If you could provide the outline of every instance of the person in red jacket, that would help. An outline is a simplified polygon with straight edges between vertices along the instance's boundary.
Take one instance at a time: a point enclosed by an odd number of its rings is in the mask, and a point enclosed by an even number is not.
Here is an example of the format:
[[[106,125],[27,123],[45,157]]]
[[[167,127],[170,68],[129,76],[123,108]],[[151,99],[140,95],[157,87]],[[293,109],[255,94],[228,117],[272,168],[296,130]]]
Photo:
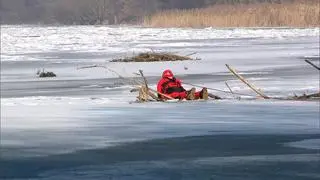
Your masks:
[[[206,88],[204,88],[200,91],[198,92],[197,93],[195,88],[192,88],[192,89],[188,91],[181,85],[182,81],[174,76],[171,70],[167,69],[169,70],[165,70],[162,74],[162,78],[159,81],[157,85],[157,90],[160,94],[158,94],[158,97],[162,100],[166,100],[167,98],[161,95],[162,94],[164,94],[171,97],[175,99],[185,99],[189,100],[200,99],[208,99],[208,93]]]

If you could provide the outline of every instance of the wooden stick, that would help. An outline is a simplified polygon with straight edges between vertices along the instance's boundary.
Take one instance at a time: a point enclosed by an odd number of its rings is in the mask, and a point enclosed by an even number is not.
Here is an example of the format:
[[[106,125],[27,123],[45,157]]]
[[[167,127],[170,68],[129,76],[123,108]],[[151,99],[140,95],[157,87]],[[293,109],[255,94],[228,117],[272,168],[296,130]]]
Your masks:
[[[239,74],[238,74],[236,70],[232,68],[227,64],[226,65],[226,66],[234,76],[235,76],[244,83],[255,92],[259,95],[265,99],[270,99],[270,97],[269,97],[264,94],[251,84],[243,77]]]
[[[209,93],[208,92],[208,96],[213,99],[222,99],[222,98],[213,94]]]
[[[149,88],[149,90],[155,93],[161,94],[160,95],[165,97],[171,100],[175,99],[165,94],[159,92],[153,89]]]
[[[144,83],[147,89],[149,89],[148,87],[148,83],[147,80],[144,75],[142,70],[139,70],[139,72],[144,81]]]
[[[229,92],[217,89],[206,87],[198,85],[192,84],[184,81],[181,83],[188,85],[200,88],[207,88],[207,89],[216,91],[220,92],[229,93]]]
[[[227,87],[230,91],[230,92],[233,96],[235,99],[236,97],[231,88],[228,84],[227,81],[225,83]]]
[[[150,92],[150,88],[148,92],[148,93],[150,97],[152,97],[154,100],[159,101],[160,100],[154,93]]]
[[[171,97],[166,95],[149,88],[147,82],[147,81],[143,74],[142,70],[139,71],[141,71],[140,73],[144,79],[144,83],[148,89],[148,95],[152,97],[153,99],[158,100],[160,99],[157,96],[150,92],[151,91],[158,93],[163,96],[169,99],[174,99]],[[97,67],[104,68],[116,74],[117,76],[118,74],[118,77],[122,79],[127,79],[115,71],[103,65],[90,65],[92,66],[87,66],[76,68],[78,69],[95,68]],[[143,83],[139,81],[132,78],[132,81],[137,84],[143,86]],[[137,90],[133,89],[129,92],[133,92]]]
[[[119,74],[119,73],[112,69],[107,67],[108,66],[102,65],[91,65],[89,66],[80,67],[76,68],[79,70],[80,69],[97,68],[103,68],[109,71],[114,73],[121,79],[126,80],[130,80],[131,85],[135,86],[135,84],[141,85],[143,83],[138,80],[133,79],[135,78],[126,78]]]
[[[317,66],[310,61],[306,59],[305,62],[306,62],[312,66],[320,71],[320,67]]]
[[[191,53],[186,55],[184,55],[188,57],[193,55],[198,53],[196,52]]]
[[[231,92],[230,91],[226,91],[218,89],[207,87],[197,85],[185,82],[184,80],[182,83],[188,85],[190,85],[195,87],[204,88],[208,88],[206,89],[211,90],[225,93],[230,94]],[[248,94],[237,93],[234,92],[234,94],[246,96],[253,96]]]
[[[153,91],[151,92],[157,93],[169,99],[173,100],[175,98],[173,98],[169,96],[159,92],[148,87],[148,83],[146,77],[144,75],[142,70],[139,70],[140,74],[143,78],[147,89],[149,91]],[[151,97],[157,100],[158,100],[160,99],[155,96],[155,95],[151,95]],[[149,95],[151,94],[150,92]]]
[[[234,94],[230,86],[229,86],[227,82],[225,82],[226,85],[229,90],[230,90],[231,94],[233,94],[234,96]]]

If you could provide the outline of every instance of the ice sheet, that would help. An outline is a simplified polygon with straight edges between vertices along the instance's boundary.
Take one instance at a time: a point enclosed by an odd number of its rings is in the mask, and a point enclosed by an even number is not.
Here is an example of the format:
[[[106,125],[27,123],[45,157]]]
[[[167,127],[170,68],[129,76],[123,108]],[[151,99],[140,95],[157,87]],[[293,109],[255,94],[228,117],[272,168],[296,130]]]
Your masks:
[[[7,151],[5,155],[41,155],[114,145],[118,143],[157,138],[227,133],[317,133],[319,125],[319,102],[261,101],[239,101],[231,95],[209,90],[229,100],[210,102],[129,104],[135,100],[137,94],[128,92],[133,87],[127,83],[116,85],[118,75],[102,68],[88,69],[76,69],[83,66],[97,64],[105,65],[125,77],[137,77],[133,73],[142,68],[152,88],[156,88],[156,84],[163,70],[170,68],[182,81],[227,91],[229,90],[224,84],[226,80],[235,92],[256,95],[228,72],[225,63],[234,67],[244,76],[268,95],[279,96],[317,92],[319,88],[319,74],[315,69],[303,61],[305,57],[310,58],[317,64],[319,55],[319,28],[307,29],[278,28],[226,29],[156,29],[135,27],[71,26],[56,27],[34,26],[2,26],[1,33],[1,146],[19,149],[16,151]],[[198,52],[192,57],[201,57],[200,61],[165,62],[149,63],[109,63],[110,59],[150,49],[157,51],[169,51],[184,54]],[[46,79],[36,78],[36,71],[43,68],[56,73],[58,77]],[[189,84],[185,88],[192,88]]]

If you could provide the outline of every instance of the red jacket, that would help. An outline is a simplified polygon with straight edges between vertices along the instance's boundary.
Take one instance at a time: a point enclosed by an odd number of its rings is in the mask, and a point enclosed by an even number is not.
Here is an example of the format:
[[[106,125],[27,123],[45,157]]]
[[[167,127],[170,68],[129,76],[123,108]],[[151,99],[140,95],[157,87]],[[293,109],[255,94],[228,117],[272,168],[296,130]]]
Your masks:
[[[161,78],[158,83],[157,86],[157,91],[164,94],[169,95],[176,92],[182,92],[187,91],[182,87],[181,82],[182,81],[173,77],[172,79],[165,78]]]

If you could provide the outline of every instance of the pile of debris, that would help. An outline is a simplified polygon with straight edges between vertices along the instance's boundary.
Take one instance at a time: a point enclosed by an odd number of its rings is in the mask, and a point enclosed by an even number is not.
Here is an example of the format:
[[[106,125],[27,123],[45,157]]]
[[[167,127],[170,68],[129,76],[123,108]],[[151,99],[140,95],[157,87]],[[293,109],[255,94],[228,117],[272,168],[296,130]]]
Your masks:
[[[189,55],[184,56],[178,55],[171,53],[162,53],[149,52],[145,53],[141,53],[136,56],[131,57],[127,57],[119,59],[114,59],[110,61],[113,62],[152,62],[171,61],[176,61],[193,60],[201,60],[197,58],[195,59],[194,59],[190,57],[192,55],[196,53],[193,53]]]
[[[43,78],[52,77],[56,77],[56,74],[52,72],[46,72],[43,68],[42,73],[39,69],[37,72],[38,77]]]

